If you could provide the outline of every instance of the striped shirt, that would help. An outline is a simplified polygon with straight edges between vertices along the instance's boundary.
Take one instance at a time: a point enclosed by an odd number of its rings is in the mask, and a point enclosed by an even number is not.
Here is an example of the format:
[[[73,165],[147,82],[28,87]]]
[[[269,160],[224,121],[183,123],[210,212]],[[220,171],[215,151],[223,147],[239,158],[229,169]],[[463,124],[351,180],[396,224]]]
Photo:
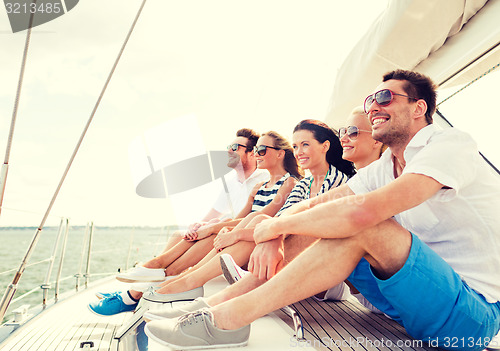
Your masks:
[[[281,215],[283,211],[284,211],[290,207],[294,204],[307,199],[310,198],[310,186],[313,179],[313,176],[308,176],[297,183],[291,192],[282,208],[281,208],[276,215],[277,216]],[[318,195],[326,192],[332,188],[337,187],[347,182],[349,177],[337,169],[331,164],[327,175],[325,178]]]
[[[266,206],[271,203],[280,188],[287,178],[291,177],[289,173],[284,174],[272,187],[266,189],[266,185],[270,182],[263,183],[255,195],[252,207],[251,212],[255,212],[261,210]]]

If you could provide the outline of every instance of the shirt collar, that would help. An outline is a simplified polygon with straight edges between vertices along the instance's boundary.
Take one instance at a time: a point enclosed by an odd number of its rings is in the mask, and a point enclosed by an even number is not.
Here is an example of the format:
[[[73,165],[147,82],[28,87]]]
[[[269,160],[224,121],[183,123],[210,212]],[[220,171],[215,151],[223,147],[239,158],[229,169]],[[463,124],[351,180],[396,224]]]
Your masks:
[[[410,141],[407,146],[404,152],[404,159],[407,164],[415,155],[419,150],[421,148],[428,144],[429,141],[432,136],[439,129],[434,124],[430,124],[425,127],[419,130]]]

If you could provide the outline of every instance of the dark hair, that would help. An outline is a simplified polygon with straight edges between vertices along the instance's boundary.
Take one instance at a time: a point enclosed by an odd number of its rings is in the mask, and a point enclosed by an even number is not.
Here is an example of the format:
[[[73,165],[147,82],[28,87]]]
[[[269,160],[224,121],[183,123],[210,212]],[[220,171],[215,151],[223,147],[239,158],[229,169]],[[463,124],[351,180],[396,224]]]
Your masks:
[[[285,155],[283,163],[285,170],[289,173],[294,177],[298,179],[302,179],[304,175],[303,170],[298,166],[297,161],[294,155],[293,149],[288,140],[283,137],[275,131],[270,131],[261,135],[263,136],[268,135],[273,138],[273,146],[281,150],[285,151]]]
[[[256,144],[260,136],[258,133],[251,129],[247,128],[242,128],[236,132],[236,137],[244,137],[248,139],[247,148],[246,147],[246,152],[252,152],[254,147]]]
[[[405,81],[403,88],[407,95],[415,98],[422,99],[427,103],[427,110],[425,114],[425,117],[428,124],[433,124],[433,117],[436,107],[436,98],[437,100],[436,86],[429,77],[417,72],[399,69],[385,74],[383,77],[384,82],[391,79]]]
[[[296,125],[293,131],[294,133],[301,130],[306,130],[310,131],[318,142],[323,143],[328,140],[330,143],[330,147],[326,155],[326,161],[335,167],[340,171],[350,177],[356,173],[353,163],[342,158],[343,150],[339,139],[336,133],[325,123],[317,120],[308,119],[300,122]]]

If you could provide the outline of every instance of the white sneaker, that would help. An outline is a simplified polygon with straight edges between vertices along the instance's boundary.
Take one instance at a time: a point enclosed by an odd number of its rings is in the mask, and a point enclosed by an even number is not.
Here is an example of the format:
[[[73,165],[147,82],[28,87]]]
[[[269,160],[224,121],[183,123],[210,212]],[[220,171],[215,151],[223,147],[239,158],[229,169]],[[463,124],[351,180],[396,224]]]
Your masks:
[[[143,293],[147,291],[154,290],[155,290],[164,282],[173,278],[178,277],[176,276],[166,276],[168,277],[164,277],[164,280],[160,282],[156,282],[136,283],[132,283],[129,289],[130,290],[138,291]]]
[[[220,257],[220,262],[223,273],[225,278],[229,284],[233,284],[244,276],[250,272],[244,270],[238,266],[230,254],[222,254]]]
[[[204,293],[204,287],[202,286],[190,290],[178,293],[166,294],[161,294],[155,291],[151,291],[144,293],[142,298],[146,301],[157,303],[164,303],[178,301],[190,301],[195,299],[199,297],[203,297]]]
[[[156,269],[146,268],[141,266],[139,267],[135,267],[128,272],[119,274],[116,277],[117,280],[128,283],[149,282],[163,282],[165,279],[165,274],[164,269]]]

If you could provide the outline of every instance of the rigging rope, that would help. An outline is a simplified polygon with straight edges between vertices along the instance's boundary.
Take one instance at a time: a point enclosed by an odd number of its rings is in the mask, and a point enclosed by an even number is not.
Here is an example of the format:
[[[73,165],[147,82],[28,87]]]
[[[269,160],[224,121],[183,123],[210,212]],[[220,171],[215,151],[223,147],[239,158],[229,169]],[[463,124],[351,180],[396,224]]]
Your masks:
[[[445,122],[451,127],[453,127],[452,123],[439,111],[438,107],[446,101],[450,99],[479,80],[492,72],[500,66],[500,63],[498,63],[479,76],[474,79],[468,83],[458,90],[453,93],[449,96],[440,102],[436,105],[436,114],[438,114],[442,119]],[[479,153],[484,160],[490,165],[497,174],[500,174],[500,170],[485,156],[480,152]]]
[[[143,0],[135,18],[122,46],[100,94],[77,144],[57,187],[50,202],[48,207],[24,257],[18,270],[7,290],[4,295],[0,304],[0,319],[2,319],[14,295],[17,288],[17,285],[23,273],[29,259],[37,243],[38,239],[57,197],[66,177],[86,134],[104,94],[127,44],[144,6],[147,0]]]
[[[145,4],[146,0],[143,0],[141,5],[130,29],[123,44],[112,68],[105,83],[93,109],[90,116],[70,159],[55,192],[44,217],[40,225],[40,231],[44,225],[47,218],[54,203],[67,175],[78,152],[81,145],[95,114],[104,94],[116,68],[128,41],[137,22],[140,15]]]
[[[7,178],[9,162],[13,138],[17,116],[17,113],[20,99],[22,84],[24,77],[25,68],[27,60],[27,56],[31,37],[31,30],[33,22],[34,13],[31,13],[26,37],[22,60],[20,73],[18,83],[14,105],[10,128],[3,165],[0,177],[0,215],[1,213],[3,200]],[[34,0],[32,3],[36,4],[36,0]]]
[[[500,66],[500,63],[499,63],[492,67],[481,75],[476,78],[470,82],[468,83],[460,89],[455,92],[437,104],[436,107],[438,107],[443,103],[459,93],[477,81],[490,73]]]

